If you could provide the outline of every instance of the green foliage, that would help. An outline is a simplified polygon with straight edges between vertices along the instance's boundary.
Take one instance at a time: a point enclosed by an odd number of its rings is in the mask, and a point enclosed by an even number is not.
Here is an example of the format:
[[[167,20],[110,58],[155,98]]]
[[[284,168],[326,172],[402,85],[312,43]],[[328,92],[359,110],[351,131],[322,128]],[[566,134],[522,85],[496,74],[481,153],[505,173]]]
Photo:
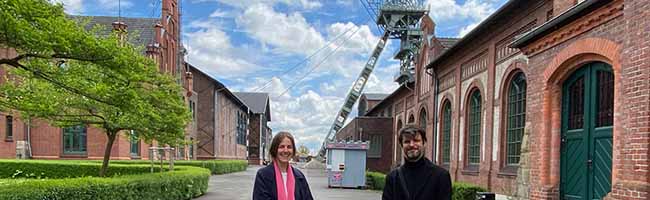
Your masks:
[[[484,192],[488,191],[486,189],[472,184],[459,182],[454,182],[452,185],[452,200],[474,200],[476,197],[476,193],[479,192]]]
[[[103,38],[97,37],[95,33],[84,30],[80,24],[66,17],[61,5],[52,5],[46,0],[0,0],[0,46],[15,49],[18,55],[13,58],[0,58],[0,65],[7,67],[10,80],[0,84],[0,110],[11,111],[19,111],[23,119],[39,118],[61,127],[83,124],[94,126],[104,130],[108,138],[107,142],[106,161],[110,158],[112,143],[120,131],[133,130],[137,132],[139,137],[147,141],[155,140],[160,144],[175,144],[183,139],[186,125],[191,119],[189,110],[181,98],[182,88],[169,74],[159,73],[157,63],[143,55],[139,49],[127,43],[121,43],[115,33]]]
[[[82,177],[97,176],[101,166],[98,162],[70,161],[42,160],[0,160],[0,178],[34,178],[38,179],[43,178],[53,179],[64,178],[77,178]],[[109,168],[107,176],[122,175],[141,174],[150,172],[150,166],[146,165],[114,165]]]
[[[210,173],[207,169],[189,166],[176,166],[173,171],[150,173],[150,166],[135,162],[127,164],[115,164],[110,167],[109,173],[110,177],[106,178],[92,177],[97,174],[101,167],[100,163],[96,161],[66,160],[0,160],[0,199],[6,200],[31,199],[112,199],[163,200],[190,199],[204,194],[207,190]],[[43,173],[41,178],[31,176],[27,177],[19,177],[24,174],[38,174]],[[11,172],[18,170],[22,172],[12,178],[17,172]]]
[[[486,189],[472,184],[459,182],[452,182],[452,200],[474,200],[477,192],[486,192]],[[373,183],[369,187],[374,190],[383,190],[385,185],[385,174],[378,172],[367,172],[366,177]]]
[[[248,165],[247,161],[243,160],[196,160],[188,161],[184,160],[174,161],[174,166],[193,166],[198,167],[205,168],[210,170],[212,174],[224,174],[242,171],[246,170]],[[146,160],[116,160],[111,162],[111,164],[146,164],[150,165],[152,161]],[[154,163],[159,166],[159,161]],[[167,165],[166,160],[163,164]]]
[[[65,199],[88,200],[130,199],[133,200],[166,200],[189,199],[203,195],[207,190],[209,177],[210,175],[209,171],[201,168],[180,166],[175,171],[160,173],[148,173],[137,175],[130,175],[108,178],[86,177],[82,178],[60,179],[45,179],[37,180],[23,179],[12,180],[0,179],[0,199],[13,200],[36,199]]]
[[[378,172],[367,172],[366,175],[367,178],[371,184],[369,185],[370,189],[377,190],[383,190],[383,189],[385,185],[385,174]]]

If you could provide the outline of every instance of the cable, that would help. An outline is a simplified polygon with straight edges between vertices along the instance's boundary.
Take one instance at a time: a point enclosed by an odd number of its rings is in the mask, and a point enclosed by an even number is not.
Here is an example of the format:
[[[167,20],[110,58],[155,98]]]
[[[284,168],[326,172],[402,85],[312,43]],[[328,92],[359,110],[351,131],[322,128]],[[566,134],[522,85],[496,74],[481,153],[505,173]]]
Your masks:
[[[377,25],[377,20],[373,17],[379,16],[378,15],[377,12],[373,9],[370,8],[370,2],[367,0],[366,1],[368,4],[368,6],[365,5],[362,0],[359,0],[362,5],[366,10],[366,12],[371,20],[374,22],[375,22],[377,29],[380,33],[384,32],[382,28],[383,27],[381,27]],[[374,12],[374,16],[373,15]],[[370,13],[371,12],[373,13]]]
[[[332,43],[336,41],[341,37],[354,28],[350,27],[344,32],[335,37],[334,39],[329,41],[324,45],[307,57],[301,61],[282,73],[283,74],[278,76],[281,76],[287,74],[295,69],[310,59],[318,53],[327,47]],[[253,92],[257,92],[267,87],[272,83],[273,79],[271,78],[270,80],[261,86],[253,90]]]
[[[289,87],[283,91],[280,95],[276,96],[275,97],[275,98],[279,97],[283,95],[287,92],[292,88],[294,87],[310,74],[316,69],[321,66],[322,62],[323,64],[325,60],[338,51],[339,48],[341,47],[350,39],[360,30],[361,26],[358,26],[356,30],[347,38],[344,41],[325,57],[316,65],[309,70],[311,71],[309,71],[297,81],[295,82]]]

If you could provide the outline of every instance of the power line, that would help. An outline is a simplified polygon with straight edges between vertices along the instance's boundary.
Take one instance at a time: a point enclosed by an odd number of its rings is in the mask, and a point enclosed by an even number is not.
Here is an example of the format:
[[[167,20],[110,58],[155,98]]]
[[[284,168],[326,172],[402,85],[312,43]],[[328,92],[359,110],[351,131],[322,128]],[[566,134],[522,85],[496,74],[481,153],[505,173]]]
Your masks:
[[[338,46],[318,63],[318,64],[311,68],[310,71],[309,71],[297,81],[293,83],[290,87],[286,88],[280,95],[276,96],[276,98],[282,96],[292,88],[294,87],[310,74],[316,69],[322,65],[327,59],[328,58],[332,55],[337,52],[340,47],[341,47],[350,39],[360,30],[361,26],[358,26],[356,30]]]
[[[316,51],[287,70],[283,72],[278,76],[281,76],[287,74],[295,69],[313,57],[318,53],[327,47],[332,43],[336,41],[341,37],[347,33],[355,27],[350,27],[345,31],[337,36],[333,39],[329,41],[321,47]],[[273,79],[271,77],[271,79],[261,86],[253,90],[253,92],[257,92],[267,87],[272,83]]]

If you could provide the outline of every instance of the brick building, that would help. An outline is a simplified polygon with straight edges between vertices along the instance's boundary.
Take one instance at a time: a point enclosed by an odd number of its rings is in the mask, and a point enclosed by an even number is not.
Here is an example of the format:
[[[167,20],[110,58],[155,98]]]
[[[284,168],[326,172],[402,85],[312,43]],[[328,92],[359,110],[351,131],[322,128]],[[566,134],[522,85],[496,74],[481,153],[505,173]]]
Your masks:
[[[421,26],[428,36],[422,47],[415,65],[414,84],[405,84],[368,111],[363,117],[381,116],[392,117],[394,143],[397,131],[403,123],[415,123],[426,129],[429,142],[427,157],[449,170],[454,181],[474,183],[497,193],[527,199],[650,199],[649,147],[650,143],[650,53],[650,14],[648,2],[625,0],[548,0],[534,1],[510,0],[460,40],[434,37],[435,23],[426,17],[422,20]],[[394,160],[383,165],[395,167],[400,161],[399,144],[393,143]],[[350,123],[340,133],[340,138],[350,137],[350,131],[356,124]]]
[[[423,43],[414,69],[409,76],[410,80],[403,83],[392,93],[388,95],[378,94],[365,94],[360,97],[358,110],[361,117],[356,118],[351,122],[360,121],[356,123],[349,123],[337,133],[336,139],[346,139],[350,136],[357,141],[360,134],[359,128],[366,130],[376,130],[381,136],[382,152],[378,158],[368,158],[369,170],[386,171],[400,165],[403,161],[401,148],[398,142],[397,132],[406,124],[417,124],[425,130],[429,145],[424,154],[431,159],[435,148],[433,122],[433,116],[429,113],[435,113],[432,109],[435,102],[433,101],[434,83],[430,71],[425,70],[425,63],[435,55],[445,51],[455,44],[459,40],[454,38],[438,38],[434,36],[435,30],[435,24],[430,18],[424,17],[421,23],[421,28],[429,39]],[[372,139],[361,133],[363,141]],[[370,142],[371,151],[377,142]],[[391,120],[389,126],[385,123],[387,118]],[[397,82],[400,77],[396,77]]]
[[[250,108],[251,112],[248,139],[248,156],[249,164],[260,165],[271,160],[268,154],[270,148],[272,136],[272,131],[268,124],[271,120],[270,99],[268,93],[235,92],[234,94],[246,104]]]
[[[535,1],[510,0],[449,49],[433,57],[422,71],[430,70],[437,83],[435,118],[437,133],[435,161],[449,169],[453,180],[478,184],[498,193],[530,199],[650,199],[650,178],[648,154],[650,123],[650,91],[649,48],[650,4],[644,1],[614,0],[557,0]]]
[[[235,159],[244,160],[248,158],[248,141],[250,118],[252,112],[248,106],[220,82],[200,69],[189,64],[187,65],[193,76],[193,90],[197,92],[198,99],[198,103],[196,107],[197,121],[196,154],[197,159]]]
[[[63,158],[86,159],[102,159],[107,139],[102,130],[87,126],[82,126],[63,128],[54,127],[38,120],[32,120],[29,126],[21,119],[10,113],[1,113],[0,128],[0,158],[12,158],[20,154],[37,159],[58,159]],[[184,99],[190,108],[196,104],[196,95],[191,89],[191,75],[181,64],[185,62],[182,60],[183,52],[179,39],[180,31],[178,0],[163,0],[161,18],[133,18],[97,16],[70,16],[72,20],[88,21],[87,28],[91,28],[96,25],[102,25],[99,35],[108,35],[114,30],[120,30],[131,34],[120,36],[125,40],[145,49],[143,53],[158,62],[161,73],[167,73],[177,78],[184,90]],[[148,145],[142,141],[131,141],[125,135],[138,133],[125,133],[116,139],[112,149],[112,159],[135,159],[148,158]],[[16,52],[11,49],[0,49],[0,57],[16,57]],[[192,121],[187,128],[186,135],[188,139],[195,136],[195,125]],[[178,154],[184,156],[191,152],[187,147],[187,151]],[[1,68],[0,73],[5,74],[5,70]]]

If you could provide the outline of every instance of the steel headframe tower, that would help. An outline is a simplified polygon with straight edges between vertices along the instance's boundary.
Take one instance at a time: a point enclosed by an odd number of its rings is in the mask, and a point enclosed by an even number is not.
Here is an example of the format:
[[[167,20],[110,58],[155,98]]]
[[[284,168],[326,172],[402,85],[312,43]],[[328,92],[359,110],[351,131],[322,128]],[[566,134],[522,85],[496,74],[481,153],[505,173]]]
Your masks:
[[[424,35],[419,25],[420,19],[429,12],[422,0],[367,0],[367,9],[372,15],[376,15],[376,23],[384,32],[364,68],[347,95],[343,106],[337,115],[333,124],[323,142],[317,158],[323,159],[325,155],[325,146],[327,141],[331,141],[337,132],[342,128],[344,123],[354,104],[358,99],[362,92],[366,82],[370,75],[383,49],[387,39],[400,39],[400,49],[393,58],[400,60],[400,73],[395,77],[395,81],[401,84],[406,84],[414,81],[414,61],[421,47]]]

